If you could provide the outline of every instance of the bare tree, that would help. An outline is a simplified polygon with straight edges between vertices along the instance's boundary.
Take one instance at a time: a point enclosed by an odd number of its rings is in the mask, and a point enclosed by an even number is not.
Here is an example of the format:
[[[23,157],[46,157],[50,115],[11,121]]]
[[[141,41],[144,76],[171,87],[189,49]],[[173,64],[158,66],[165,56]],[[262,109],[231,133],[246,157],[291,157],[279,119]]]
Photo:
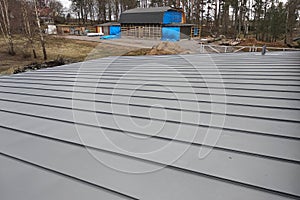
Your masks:
[[[21,2],[22,8],[22,12],[23,20],[25,35],[31,48],[34,58],[37,58],[36,49],[35,51],[34,42],[34,30],[32,30],[33,25],[32,20],[30,17],[28,12],[29,6],[26,1],[27,0],[22,0]]]
[[[297,19],[299,16],[298,17],[300,6],[300,0],[289,0],[286,5],[286,32],[285,41],[288,45],[289,44],[292,42],[293,32],[293,30],[295,26],[297,23]]]
[[[49,1],[49,8],[52,10],[53,14],[53,15],[58,16],[64,15],[63,14],[64,8],[61,2],[57,0],[53,0]]]
[[[14,45],[11,30],[10,19],[8,3],[8,0],[0,0],[0,9],[1,13],[0,18],[0,28],[2,33],[5,40],[8,45],[8,52],[10,55],[14,55],[16,54],[14,49]]]
[[[107,0],[96,0],[97,14],[99,23],[100,22],[106,22],[106,8]]]
[[[38,11],[37,7],[37,3],[36,0],[33,0],[35,13],[36,17],[36,22],[38,27],[40,39],[41,44],[43,53],[44,60],[47,60],[47,54],[45,44],[45,40],[43,35],[43,31],[41,25]]]

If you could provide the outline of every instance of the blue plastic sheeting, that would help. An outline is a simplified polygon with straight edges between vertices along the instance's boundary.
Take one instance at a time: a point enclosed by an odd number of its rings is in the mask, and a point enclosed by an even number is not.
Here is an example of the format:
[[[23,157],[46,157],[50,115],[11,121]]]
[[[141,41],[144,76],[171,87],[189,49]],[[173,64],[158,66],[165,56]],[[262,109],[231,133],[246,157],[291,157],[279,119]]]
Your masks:
[[[194,28],[194,36],[197,36],[199,32],[199,28]]]
[[[100,39],[106,40],[115,39],[119,39],[120,38],[120,34],[116,35],[111,35],[101,36]]]
[[[162,40],[165,41],[179,41],[180,39],[180,27],[163,27],[162,30]]]
[[[173,11],[168,11],[164,13],[163,24],[179,23],[183,22],[182,21],[182,14],[181,12]]]
[[[110,35],[119,35],[121,31],[121,27],[119,26],[110,26]]]

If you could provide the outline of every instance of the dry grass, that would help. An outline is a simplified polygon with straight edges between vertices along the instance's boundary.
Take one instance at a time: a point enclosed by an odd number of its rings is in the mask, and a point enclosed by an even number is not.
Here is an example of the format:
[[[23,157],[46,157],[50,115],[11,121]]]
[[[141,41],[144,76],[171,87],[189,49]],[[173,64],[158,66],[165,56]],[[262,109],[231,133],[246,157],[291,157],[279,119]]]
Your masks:
[[[76,40],[63,38],[61,37],[50,36],[46,37],[46,38],[46,45],[48,57],[48,61],[50,60],[54,60],[58,58],[62,58],[76,62],[84,61],[86,59],[92,59],[105,57],[110,56],[117,56],[122,55],[134,49],[127,47],[104,44],[99,42]],[[2,37],[0,35],[0,45],[4,48],[0,48],[0,74],[11,74],[16,69],[28,65],[32,63],[40,63],[44,62],[42,53],[40,45],[38,38],[36,38],[35,46],[37,51],[38,58],[34,59],[30,50],[28,46],[25,38],[21,36],[14,36],[15,49],[17,54],[13,56],[8,55],[7,51],[7,47]]]
[[[126,56],[139,56],[148,55],[150,53],[151,49],[152,48],[141,48],[143,49],[139,49],[131,51],[123,55]]]
[[[272,42],[266,42],[258,41],[254,38],[249,38],[247,39],[243,39],[239,45],[242,46],[254,46],[252,45],[259,46],[263,46],[265,44],[270,47],[275,47],[284,48],[288,46],[285,43],[284,45],[284,41]]]

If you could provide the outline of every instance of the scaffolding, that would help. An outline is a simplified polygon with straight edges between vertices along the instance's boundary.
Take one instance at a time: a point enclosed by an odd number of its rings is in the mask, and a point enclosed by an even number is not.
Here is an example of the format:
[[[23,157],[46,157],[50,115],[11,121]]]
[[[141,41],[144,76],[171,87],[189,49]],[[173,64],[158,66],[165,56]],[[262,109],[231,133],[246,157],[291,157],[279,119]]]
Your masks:
[[[200,40],[202,28],[201,25],[193,25],[195,26],[191,27],[191,33],[190,38],[199,38]]]
[[[121,30],[121,36],[123,37],[127,37],[143,39],[161,39],[162,35],[162,26],[160,25],[147,25],[143,26],[127,25],[122,25]]]

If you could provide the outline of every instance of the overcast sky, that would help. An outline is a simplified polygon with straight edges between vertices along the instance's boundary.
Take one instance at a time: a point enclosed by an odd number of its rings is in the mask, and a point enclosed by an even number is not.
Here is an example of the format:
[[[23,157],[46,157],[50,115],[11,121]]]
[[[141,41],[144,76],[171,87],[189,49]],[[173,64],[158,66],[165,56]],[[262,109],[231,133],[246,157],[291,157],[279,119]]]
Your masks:
[[[71,1],[67,0],[60,0],[60,1],[63,5],[65,7],[69,8],[70,4],[71,6]]]

